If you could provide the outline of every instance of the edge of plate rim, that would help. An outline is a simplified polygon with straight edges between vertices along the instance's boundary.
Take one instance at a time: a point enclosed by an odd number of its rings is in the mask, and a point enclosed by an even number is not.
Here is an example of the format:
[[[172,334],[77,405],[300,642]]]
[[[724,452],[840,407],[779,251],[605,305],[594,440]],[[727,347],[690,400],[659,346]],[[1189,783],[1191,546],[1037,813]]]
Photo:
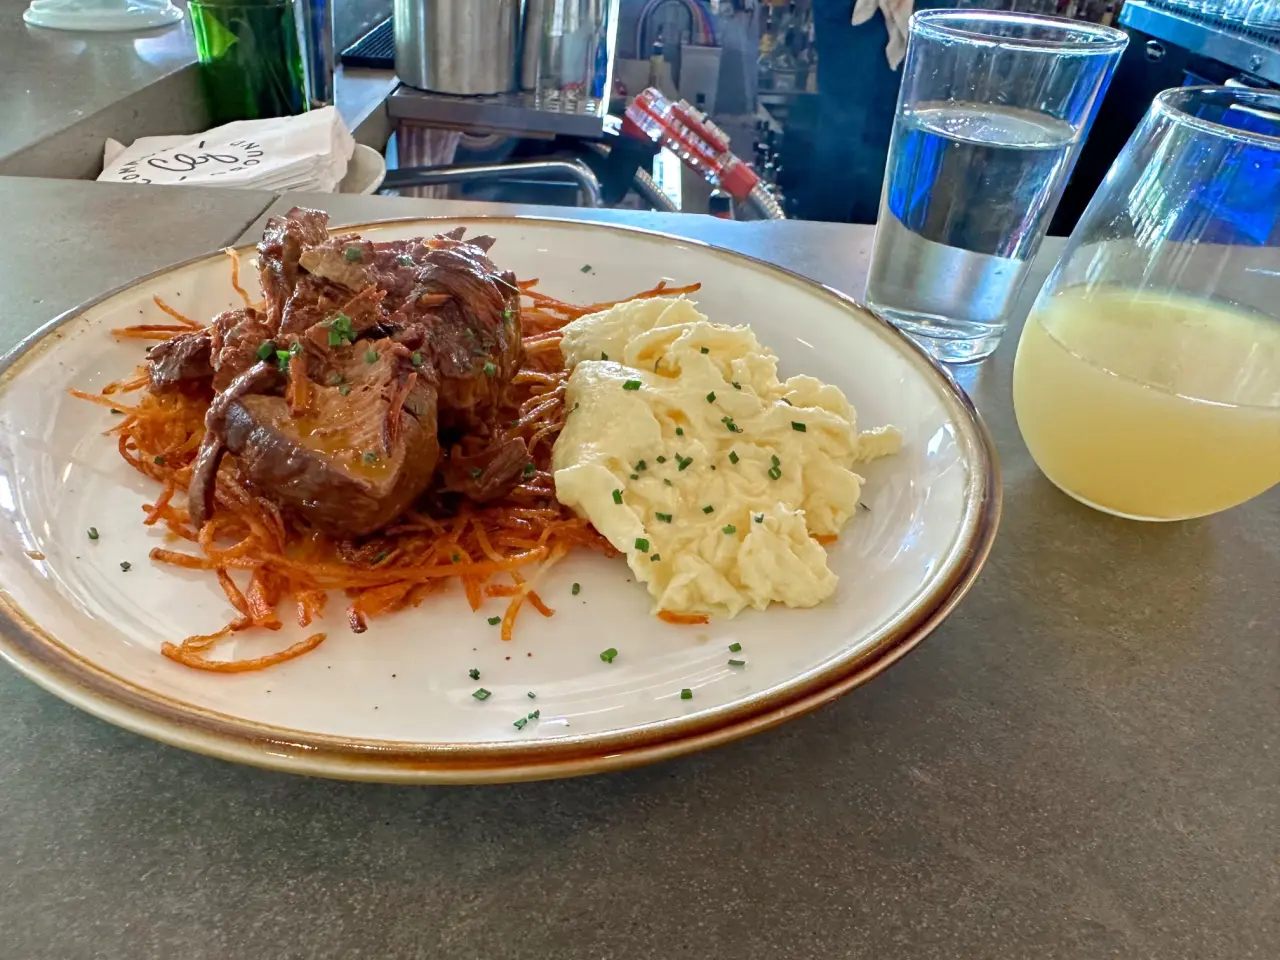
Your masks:
[[[333,233],[446,222],[533,223],[571,229],[599,229],[699,247],[709,254],[769,271],[781,280],[825,295],[904,351],[933,383],[946,407],[955,407],[974,464],[957,537],[948,548],[942,574],[922,598],[924,603],[885,625],[881,639],[868,650],[819,665],[787,681],[710,711],[652,722],[619,731],[522,741],[431,743],[360,739],[282,728],[215,711],[157,693],[103,669],[72,650],[33,621],[5,590],[0,587],[0,629],[0,656],[41,687],[100,718],[162,742],[222,758],[293,772],[345,778],[431,783],[471,783],[550,778],[629,767],[728,742],[812,710],[881,673],[925,638],[973,585],[992,547],[1002,510],[1001,472],[995,443],[972,401],[951,374],[914,342],[849,295],[785,267],[704,241],[631,225],[532,215],[444,215],[395,217],[333,227]],[[50,319],[0,357],[0,392],[18,375],[22,365],[63,326],[130,289],[234,251],[239,257],[256,248],[252,243],[199,254],[131,279]]]

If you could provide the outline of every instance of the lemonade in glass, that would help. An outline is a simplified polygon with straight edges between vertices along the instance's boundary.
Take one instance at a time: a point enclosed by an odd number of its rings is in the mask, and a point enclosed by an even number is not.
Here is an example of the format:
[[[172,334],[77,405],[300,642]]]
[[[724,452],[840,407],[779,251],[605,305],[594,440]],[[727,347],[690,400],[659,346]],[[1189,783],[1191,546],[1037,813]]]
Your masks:
[[[1175,520],[1207,515],[1248,500],[1280,481],[1280,93],[1244,89],[1190,87],[1160,93],[1082,218],[1026,321],[1015,362],[1013,396],[1020,431],[1036,463],[1058,487],[1086,504],[1117,515],[1144,520]]]

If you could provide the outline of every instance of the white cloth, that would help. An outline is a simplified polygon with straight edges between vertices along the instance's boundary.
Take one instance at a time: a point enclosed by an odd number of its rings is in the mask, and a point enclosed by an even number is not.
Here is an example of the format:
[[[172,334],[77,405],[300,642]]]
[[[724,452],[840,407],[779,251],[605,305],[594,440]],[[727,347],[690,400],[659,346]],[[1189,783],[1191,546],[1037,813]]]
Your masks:
[[[889,38],[884,51],[891,70],[897,70],[906,52],[910,18],[913,11],[914,0],[856,0],[851,23],[856,26],[865,23],[871,19],[877,10],[883,14]]]
[[[292,117],[233,122],[200,134],[141,138],[128,147],[109,139],[104,147],[104,169],[98,180],[115,182],[217,186],[256,189],[334,192],[346,173],[355,143],[335,108],[327,107]]]

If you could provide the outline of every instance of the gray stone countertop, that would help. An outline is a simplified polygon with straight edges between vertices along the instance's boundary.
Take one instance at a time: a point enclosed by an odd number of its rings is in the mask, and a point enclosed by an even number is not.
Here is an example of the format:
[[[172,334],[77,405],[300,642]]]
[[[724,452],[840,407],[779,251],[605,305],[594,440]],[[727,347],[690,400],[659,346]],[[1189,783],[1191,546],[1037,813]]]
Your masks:
[[[195,61],[195,46],[189,18],[171,27],[137,33],[89,33],[28,26],[21,17],[30,0],[0,0],[0,65],[4,95],[0,99],[0,171],[27,175],[80,176],[84,174],[47,168],[54,153],[89,151],[91,145],[73,131],[80,127],[93,142],[100,169],[103,136],[127,134],[130,130],[101,129],[104,113],[121,106],[127,114],[144,108],[147,115],[132,117],[139,136],[185,130],[165,130],[163,125],[174,121],[177,106],[173,100],[199,99],[194,78],[188,69]],[[118,126],[122,115],[119,111],[104,120],[110,126]],[[37,147],[52,140],[60,149],[46,152]]]
[[[649,768],[577,780],[497,787],[432,789],[324,782],[244,768],[182,752],[115,729],[60,702],[4,667],[0,675],[0,955],[15,960],[303,958],[791,958],[1272,960],[1280,944],[1280,619],[1280,489],[1216,518],[1167,526],[1126,523],[1076,505],[1039,476],[1019,438],[1008,395],[1017,323],[994,358],[961,374],[999,443],[1006,491],[1004,519],[992,557],[973,591],[929,641],[882,677],[818,712],[742,742]],[[0,316],[0,350],[81,299],[166,263],[237,239],[274,199],[270,195],[0,180],[9,237],[0,267],[7,304]],[[871,229],[798,223],[742,225],[695,217],[598,214],[723,244],[860,294]],[[321,198],[339,220],[507,209],[370,198]]]

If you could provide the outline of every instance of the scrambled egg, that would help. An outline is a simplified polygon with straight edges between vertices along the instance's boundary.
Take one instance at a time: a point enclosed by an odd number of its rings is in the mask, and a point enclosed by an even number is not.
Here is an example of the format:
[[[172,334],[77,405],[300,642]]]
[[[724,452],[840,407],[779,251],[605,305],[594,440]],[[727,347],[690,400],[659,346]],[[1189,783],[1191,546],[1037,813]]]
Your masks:
[[[761,610],[774,600],[793,607],[815,606],[833,593],[837,580],[816,537],[835,537],[856,509],[863,480],[852,469],[856,463],[899,451],[902,437],[891,427],[859,434],[854,411],[839,389],[804,375],[778,381],[775,355],[760,345],[750,327],[714,324],[685,298],[656,298],[625,303],[566,325],[561,348],[571,373],[567,389],[568,420],[553,448],[553,466],[558,500],[586,518],[622,553],[655,600],[654,611],[732,617],[748,606]]]

